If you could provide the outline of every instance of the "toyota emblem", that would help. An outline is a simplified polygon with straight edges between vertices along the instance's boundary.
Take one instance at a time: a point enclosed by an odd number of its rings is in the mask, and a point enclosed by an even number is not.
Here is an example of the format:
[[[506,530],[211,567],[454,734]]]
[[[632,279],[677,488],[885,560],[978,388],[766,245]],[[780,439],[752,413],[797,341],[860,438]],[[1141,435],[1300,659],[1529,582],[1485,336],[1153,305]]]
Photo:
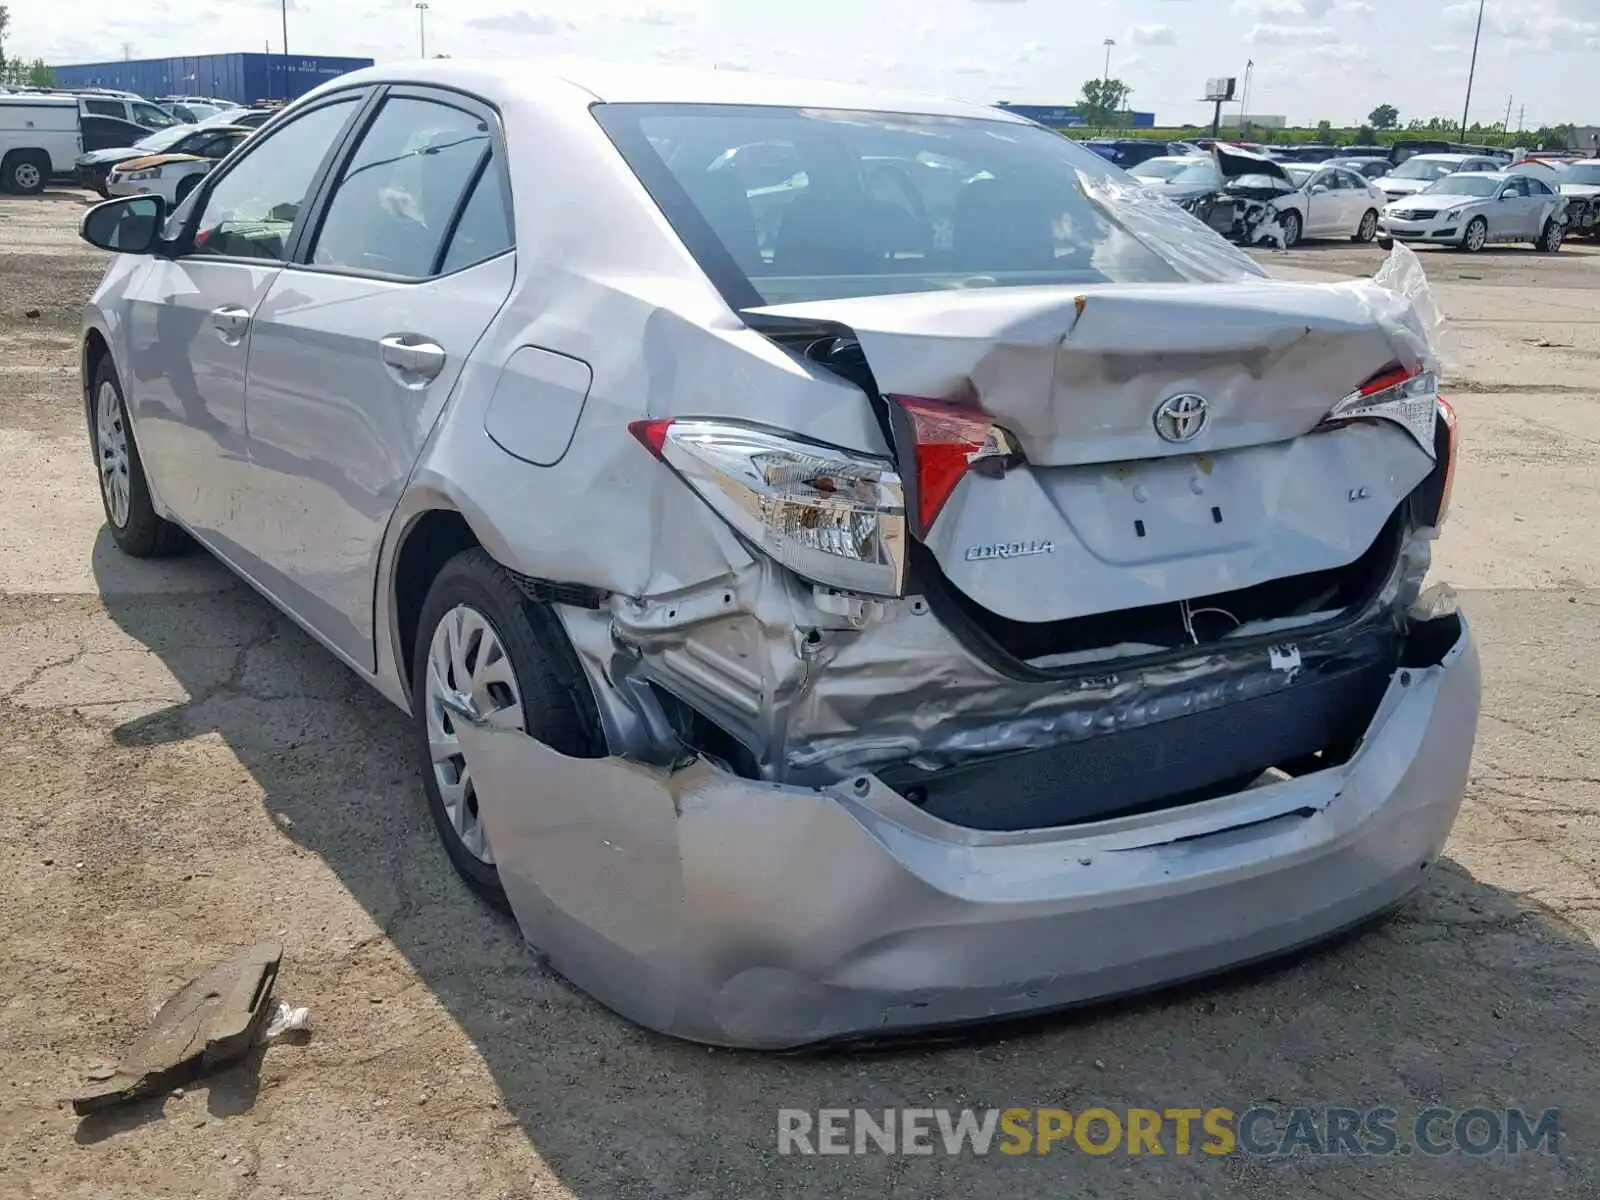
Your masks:
[[[1179,394],[1166,399],[1154,413],[1154,425],[1157,433],[1163,440],[1173,443],[1187,443],[1196,438],[1209,424],[1209,405],[1205,398],[1197,394]]]

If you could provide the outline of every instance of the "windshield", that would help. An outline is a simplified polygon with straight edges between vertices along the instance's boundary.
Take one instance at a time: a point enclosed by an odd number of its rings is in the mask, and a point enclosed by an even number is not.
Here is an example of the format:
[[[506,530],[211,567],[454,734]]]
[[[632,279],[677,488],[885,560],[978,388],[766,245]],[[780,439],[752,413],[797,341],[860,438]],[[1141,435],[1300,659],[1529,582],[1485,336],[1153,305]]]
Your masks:
[[[1493,197],[1498,191],[1502,181],[1490,178],[1458,174],[1438,180],[1424,189],[1422,194],[1446,194],[1479,197]]]
[[[194,125],[175,125],[160,130],[144,137],[133,144],[133,148],[142,150],[153,151],[166,150],[194,130]]]
[[[1180,160],[1158,158],[1146,161],[1130,169],[1129,174],[1140,179],[1159,181],[1172,179],[1187,169],[1191,165]]]
[[[1436,180],[1456,170],[1458,166],[1456,162],[1424,159],[1413,156],[1390,173],[1392,178],[1428,180]]]
[[[1319,168],[1314,166],[1295,164],[1286,164],[1284,169],[1292,182],[1297,186],[1303,186]]]
[[[1187,184],[1220,187],[1222,182],[1220,174],[1213,162],[1206,160],[1188,161],[1181,170],[1169,180],[1176,184]]]
[[[1181,251],[1164,254],[1129,231],[1111,204],[1092,198],[1086,188],[1122,175],[1097,155],[1044,127],[998,120],[771,107],[600,104],[592,110],[708,275],[745,306],[976,286],[1178,281]],[[1186,224],[1180,236],[1192,240],[1217,236]]]
[[[1600,162],[1570,163],[1562,173],[1561,181],[1565,183],[1582,184],[1600,184]]]

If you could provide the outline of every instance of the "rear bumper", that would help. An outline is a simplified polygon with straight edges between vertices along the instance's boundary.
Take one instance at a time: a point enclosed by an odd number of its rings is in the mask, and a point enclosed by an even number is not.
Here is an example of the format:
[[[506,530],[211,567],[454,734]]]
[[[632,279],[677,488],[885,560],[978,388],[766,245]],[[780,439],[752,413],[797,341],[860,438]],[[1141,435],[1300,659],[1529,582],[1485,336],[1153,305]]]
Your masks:
[[[783,1048],[862,1034],[883,1034],[1061,1008],[1200,976],[1319,940],[1399,902],[1415,888],[1444,844],[1461,804],[1478,717],[1481,673],[1466,621],[1439,664],[1396,673],[1357,753],[1340,767],[1178,809],[1061,829],[984,833],[935,820],[872,776],[820,790],[768,785],[724,774],[702,761],[671,773],[618,759],[569,760],[517,731],[491,728],[463,709],[457,721],[505,888],[522,930],[568,978],[619,1013],[663,1033],[723,1045]]]

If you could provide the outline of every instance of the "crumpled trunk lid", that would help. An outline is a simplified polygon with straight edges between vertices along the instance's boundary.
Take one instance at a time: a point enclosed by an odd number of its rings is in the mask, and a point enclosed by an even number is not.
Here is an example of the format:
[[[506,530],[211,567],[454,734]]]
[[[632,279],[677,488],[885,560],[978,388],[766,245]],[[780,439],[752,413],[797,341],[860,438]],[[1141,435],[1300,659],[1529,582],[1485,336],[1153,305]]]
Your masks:
[[[967,289],[798,303],[753,310],[749,313],[847,328],[857,341],[880,394],[892,405],[903,395],[981,410],[1007,433],[1022,457],[1002,471],[967,472],[922,538],[945,577],[981,607],[1012,621],[1045,622],[1179,601],[1352,563],[1370,547],[1399,502],[1432,470],[1431,456],[1398,427],[1368,425],[1313,433],[1337,401],[1395,363],[1413,367],[1427,340],[1404,298],[1368,280],[1347,286],[1272,282]]]

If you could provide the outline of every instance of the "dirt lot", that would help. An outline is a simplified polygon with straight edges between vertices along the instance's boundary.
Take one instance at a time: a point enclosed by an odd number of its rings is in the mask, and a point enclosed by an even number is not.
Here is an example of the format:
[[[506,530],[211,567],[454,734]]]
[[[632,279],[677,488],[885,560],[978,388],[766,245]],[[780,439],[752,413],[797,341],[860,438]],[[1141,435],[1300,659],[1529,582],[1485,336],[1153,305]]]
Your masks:
[[[1441,873],[1399,916],[1380,928],[1295,961],[1180,992],[941,1045],[854,1056],[776,1058],[711,1051],[643,1034],[574,992],[456,882],[429,826],[402,719],[253,594],[202,556],[154,565],[119,559],[104,536],[77,391],[76,328],[101,262],[72,236],[82,196],[0,199],[0,1078],[0,1196],[455,1197],[1062,1196],[1575,1198],[1600,1196],[1600,543],[1593,526],[1600,463],[1600,247],[1570,245],[1553,259],[1518,250],[1470,257],[1423,251],[1456,334],[1451,380],[1467,442],[1438,575],[1458,583],[1482,644],[1488,690],[1471,790]],[[792,1158],[775,1153],[778,1107],[1248,1107],[1561,1109],[1561,1155],[1257,1159],[1237,1155]],[[78,1121],[61,1101],[139,1032],[155,1005],[198,966],[261,936],[286,944],[279,994],[314,1009],[314,1039],[122,1116]],[[1269,258],[1285,275],[1369,273],[1378,251],[1334,243]]]

